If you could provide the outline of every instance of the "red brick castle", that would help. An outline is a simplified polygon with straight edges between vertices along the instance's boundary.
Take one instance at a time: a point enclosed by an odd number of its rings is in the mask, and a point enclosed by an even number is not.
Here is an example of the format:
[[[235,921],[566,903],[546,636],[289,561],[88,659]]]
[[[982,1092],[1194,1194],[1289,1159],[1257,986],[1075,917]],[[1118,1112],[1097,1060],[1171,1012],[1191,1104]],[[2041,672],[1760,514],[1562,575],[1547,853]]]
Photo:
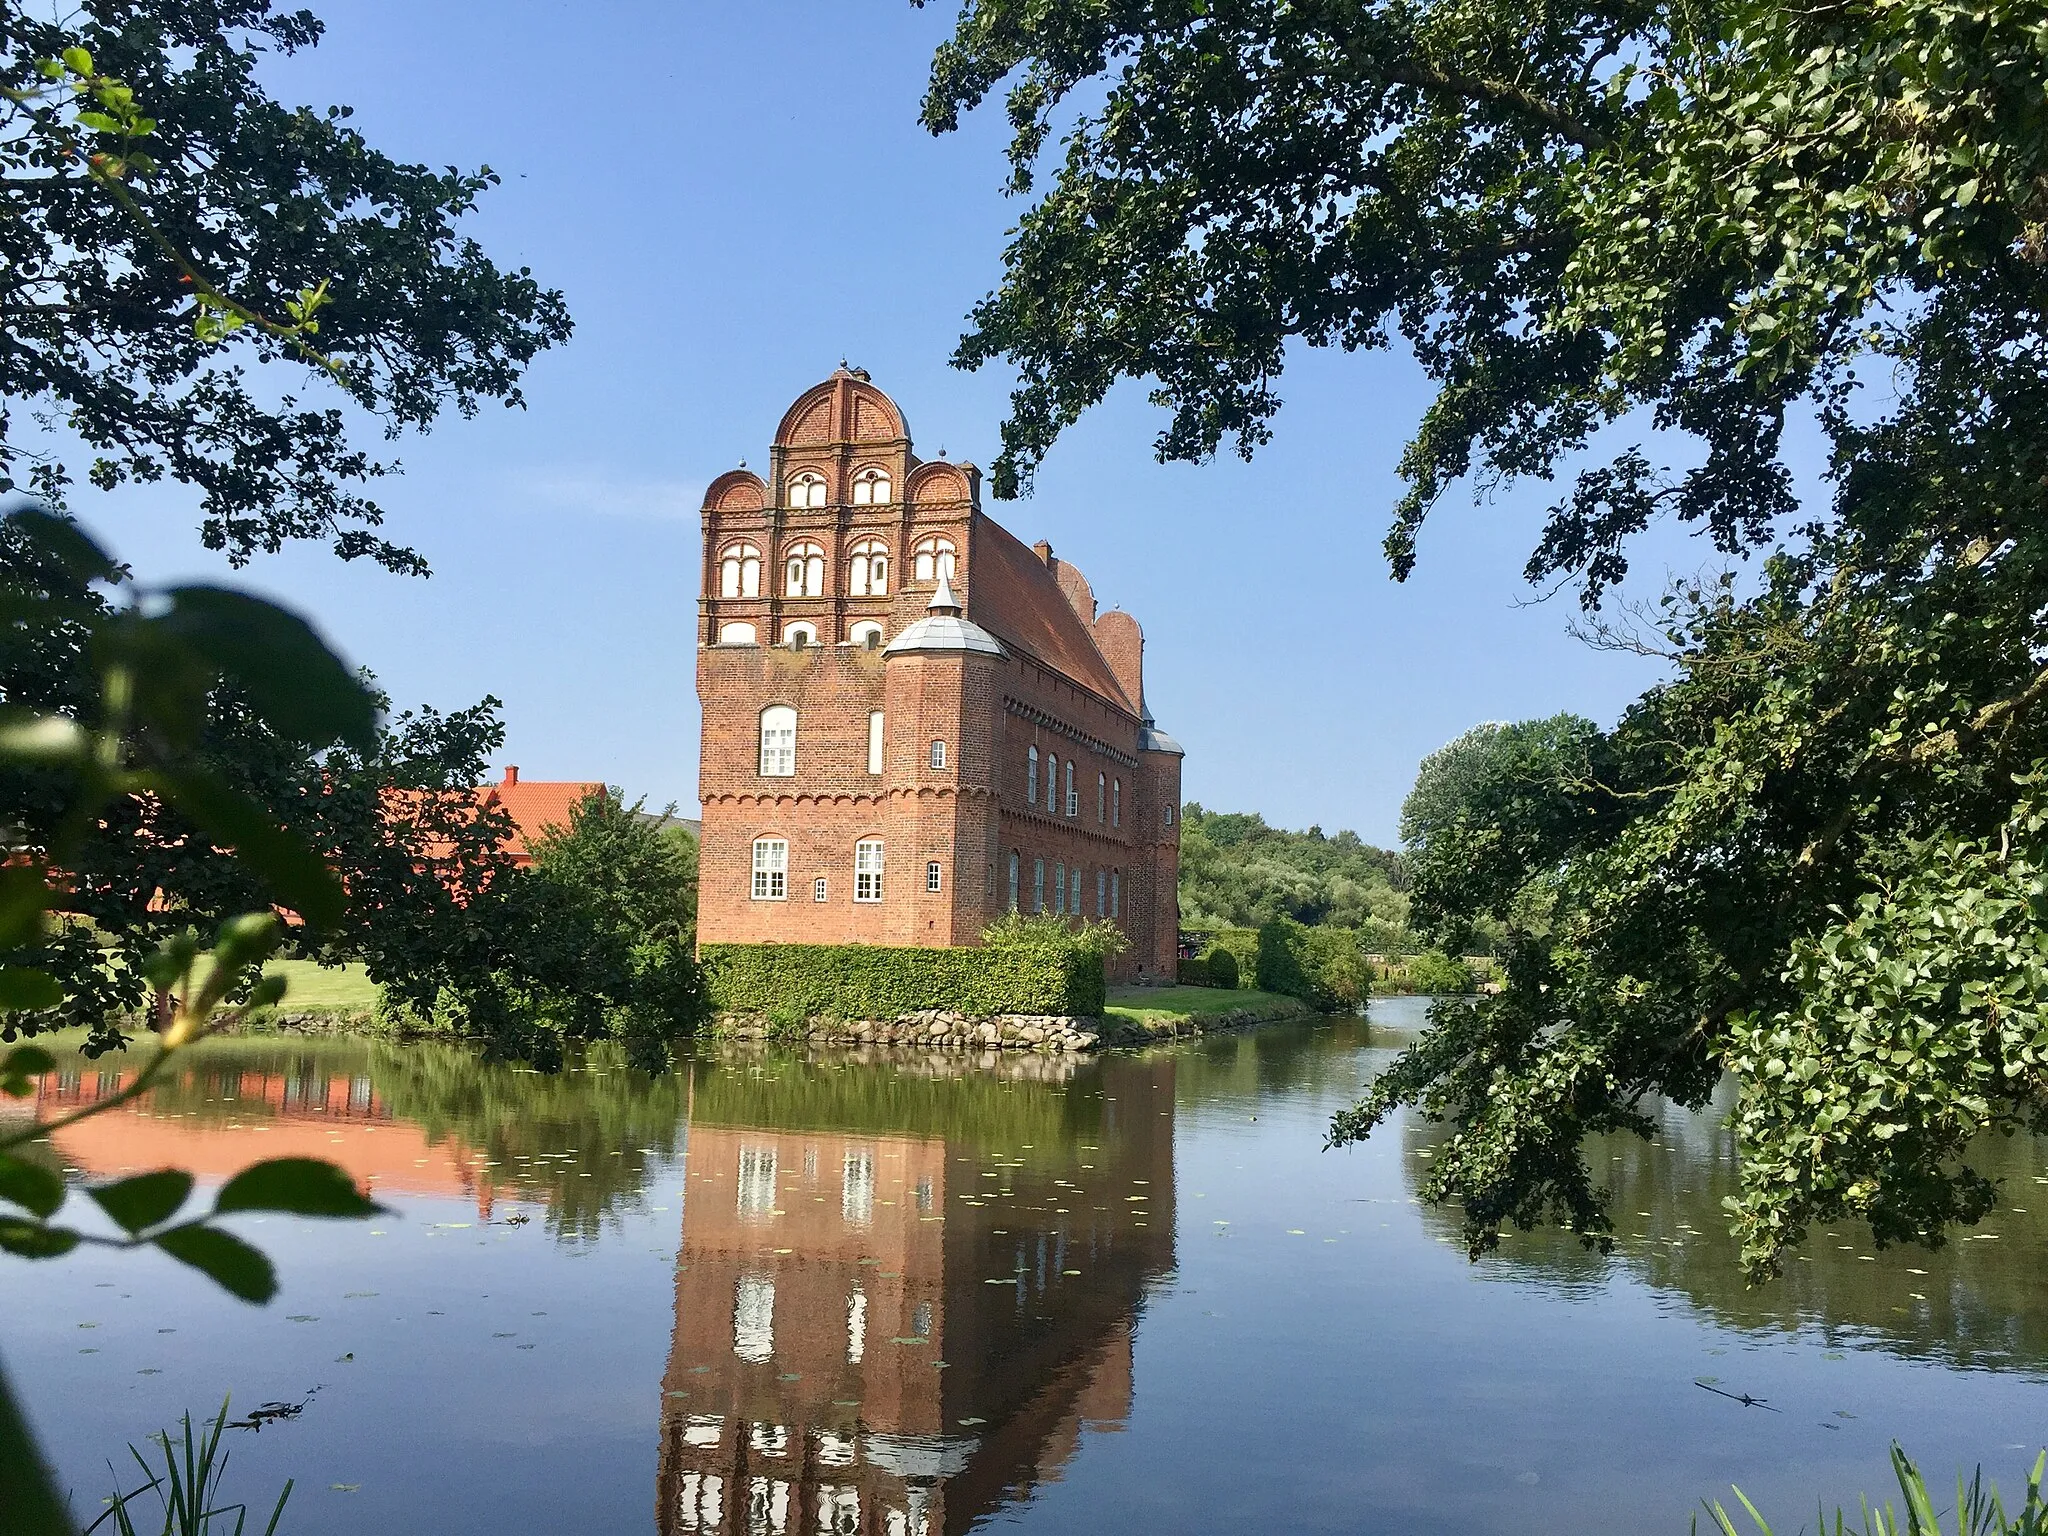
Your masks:
[[[980,473],[970,464],[918,459],[901,412],[861,371],[842,367],[790,406],[774,439],[766,479],[744,468],[720,476],[706,491],[697,685],[703,712],[699,938],[706,943],[788,942],[934,946],[974,944],[989,923],[1009,909],[1115,921],[1132,941],[1113,976],[1171,980],[1175,966],[1181,748],[1153,726],[1144,702],[1141,627],[1124,611],[1100,613],[1085,577],[1043,543],[1027,548],[980,510]]]

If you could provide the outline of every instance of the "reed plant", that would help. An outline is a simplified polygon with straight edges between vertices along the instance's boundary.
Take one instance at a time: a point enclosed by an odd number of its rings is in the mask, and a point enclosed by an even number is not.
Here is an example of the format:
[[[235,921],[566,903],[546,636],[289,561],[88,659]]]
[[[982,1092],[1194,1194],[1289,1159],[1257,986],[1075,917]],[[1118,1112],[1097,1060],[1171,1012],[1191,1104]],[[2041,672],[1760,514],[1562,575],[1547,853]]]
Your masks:
[[[1873,1509],[1866,1498],[1860,1501],[1860,1523],[1852,1524],[1848,1513],[1838,1508],[1831,1527],[1823,1511],[1816,1526],[1822,1536],[2048,1536],[2048,1504],[2042,1493],[2044,1470],[2048,1470],[2048,1450],[2037,1459],[2028,1478],[2025,1502],[2016,1515],[2009,1514],[1995,1486],[1984,1485],[1981,1466],[1966,1484],[1959,1472],[1955,1492],[1953,1525],[1945,1525],[1946,1510],[1937,1510],[1922,1473],[1897,1443],[1892,1444],[1891,1458],[1904,1506],[1904,1518],[1889,1502],[1881,1509]],[[1706,1502],[1705,1507],[1719,1536],[1745,1536],[1742,1530],[1720,1502]],[[1773,1528],[1738,1486],[1732,1492],[1755,1526],[1757,1536],[1774,1536]],[[1696,1516],[1691,1527],[1696,1536],[1699,1528]]]
[[[163,1458],[160,1471],[134,1444],[127,1447],[146,1480],[140,1488],[111,1496],[108,1509],[85,1530],[88,1536],[111,1520],[115,1536],[142,1536],[130,1506],[154,1492],[163,1519],[156,1536],[243,1536],[250,1509],[243,1503],[218,1503],[230,1454],[220,1448],[228,1417],[229,1400],[225,1398],[215,1419],[196,1430],[189,1410],[182,1417],[181,1443],[162,1430],[150,1439]],[[294,1483],[287,1479],[261,1536],[275,1536]]]

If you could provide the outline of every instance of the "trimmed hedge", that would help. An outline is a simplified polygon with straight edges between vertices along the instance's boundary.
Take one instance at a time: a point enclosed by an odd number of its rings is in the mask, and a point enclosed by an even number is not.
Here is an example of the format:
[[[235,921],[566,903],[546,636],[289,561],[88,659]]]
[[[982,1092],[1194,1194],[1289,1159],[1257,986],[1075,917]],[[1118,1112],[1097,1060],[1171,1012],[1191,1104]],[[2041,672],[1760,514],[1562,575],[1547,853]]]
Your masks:
[[[793,1018],[882,1019],[927,1010],[944,1010],[977,1016],[1000,1014],[1100,1016],[1106,1000],[1102,956],[1078,947],[1039,945],[934,948],[855,945],[715,944],[702,946],[700,956],[714,1008],[721,1012]]]
[[[1234,954],[1228,949],[1217,947],[1208,952],[1204,962],[1209,978],[1209,984],[1220,989],[1233,990],[1239,988],[1241,979],[1240,967]]]

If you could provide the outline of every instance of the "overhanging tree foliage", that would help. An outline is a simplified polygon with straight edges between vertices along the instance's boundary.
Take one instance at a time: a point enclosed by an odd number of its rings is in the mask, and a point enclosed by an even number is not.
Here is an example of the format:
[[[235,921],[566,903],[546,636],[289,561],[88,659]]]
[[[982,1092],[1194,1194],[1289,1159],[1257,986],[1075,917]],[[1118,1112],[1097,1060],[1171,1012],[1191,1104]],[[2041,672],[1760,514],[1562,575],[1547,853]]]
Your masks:
[[[1429,810],[1415,896],[1417,920],[1453,925],[1486,914],[1522,930],[1504,997],[1452,1013],[1334,1129],[1352,1138],[1406,1102],[1454,1122],[1428,1190],[1463,1205],[1475,1252],[1508,1223],[1554,1218],[1604,1242],[1604,1201],[1577,1152],[1585,1133],[1634,1126],[1648,1094],[1699,1104],[1722,1069],[1741,1074],[1744,1181],[1733,1214],[1751,1273],[1767,1273],[1813,1221],[1865,1216],[1880,1239],[1937,1242],[1996,1198],[1966,1157],[1973,1135],[2043,1123],[2048,1100],[2041,811],[2048,487],[2048,4],[1933,1],[1505,6],[1450,0],[1142,0],[1061,5],[971,0],[935,63],[925,120],[940,131],[1008,80],[1014,189],[1029,193],[1051,134],[1065,151],[1007,252],[1005,281],[977,310],[959,361],[1012,360],[1021,375],[995,481],[1015,493],[1062,429],[1121,378],[1149,378],[1172,415],[1159,452],[1189,458],[1265,440],[1288,344],[1409,347],[1437,387],[1407,451],[1387,551],[1397,577],[1410,570],[1421,523],[1456,482],[1563,474],[1603,428],[1641,424],[1658,434],[1572,475],[1529,557],[1532,580],[1576,579],[1589,608],[1626,572],[1628,538],[1664,515],[1693,524],[1727,555],[1769,552],[1754,596],[1712,581],[1674,589],[1662,612],[1596,623],[1598,638],[1665,657],[1674,671],[1610,732],[1541,729]],[[1801,506],[1780,448],[1797,416],[1813,418],[1827,446],[1828,504]],[[1432,887],[1427,844],[1486,856]]]

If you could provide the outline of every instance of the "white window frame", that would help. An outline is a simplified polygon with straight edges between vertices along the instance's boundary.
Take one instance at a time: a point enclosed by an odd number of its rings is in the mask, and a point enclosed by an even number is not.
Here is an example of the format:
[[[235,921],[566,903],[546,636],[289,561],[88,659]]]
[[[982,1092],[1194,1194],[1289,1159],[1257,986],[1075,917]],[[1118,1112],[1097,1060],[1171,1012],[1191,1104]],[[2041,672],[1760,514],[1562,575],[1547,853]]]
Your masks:
[[[1168,801],[1162,805],[1163,819],[1163,824],[1167,829],[1173,826],[1174,810],[1172,803]]]
[[[931,770],[937,772],[945,771],[947,767],[947,743],[942,739],[935,739],[930,742],[929,761]]]
[[[871,775],[880,775],[884,770],[885,716],[883,711],[871,711],[868,716],[867,757],[867,772]]]
[[[883,900],[885,864],[884,842],[880,839],[862,839],[855,844],[855,872],[854,901],[859,904],[878,903]]]
[[[813,886],[813,903],[822,904],[829,902],[829,888],[827,876],[819,876],[814,879]]]
[[[788,840],[764,836],[753,841],[752,900],[778,901],[787,900]]]
[[[759,774],[764,777],[789,777],[795,775],[798,725],[797,711],[792,706],[776,705],[764,709],[760,715],[759,742]]]
[[[927,893],[934,894],[941,893],[943,889],[943,874],[941,861],[928,861],[926,865],[925,877],[925,889]]]
[[[1079,802],[1075,779],[1075,765],[1070,758],[1065,766],[1066,777],[1065,798],[1065,813],[1068,818],[1078,817]]]

